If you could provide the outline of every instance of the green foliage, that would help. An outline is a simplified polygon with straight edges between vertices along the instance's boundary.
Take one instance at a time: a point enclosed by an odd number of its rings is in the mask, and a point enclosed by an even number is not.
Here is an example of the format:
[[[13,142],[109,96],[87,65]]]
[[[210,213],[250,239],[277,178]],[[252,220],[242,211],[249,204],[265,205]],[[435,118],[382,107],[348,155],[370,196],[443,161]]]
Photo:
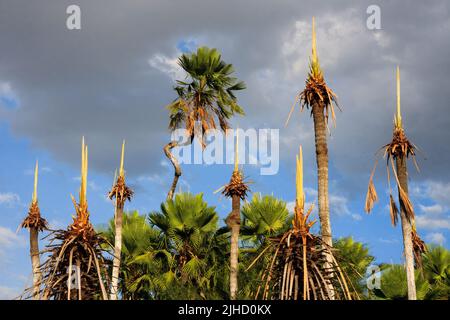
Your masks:
[[[178,63],[183,70],[187,72],[187,79],[184,81],[178,80],[175,88],[178,98],[172,103],[168,107],[170,114],[170,119],[169,128],[173,130],[185,126],[189,133],[192,139],[195,135],[194,128],[194,121],[200,121],[203,131],[210,129],[216,128],[216,121],[218,121],[221,129],[224,131],[229,128],[228,121],[234,114],[244,114],[243,109],[237,104],[237,100],[234,92],[245,89],[245,83],[232,76],[234,69],[232,65],[227,63],[222,60],[221,55],[217,49],[211,49],[207,47],[199,47],[196,53],[183,54],[179,59]]]
[[[374,260],[374,257],[369,254],[369,248],[364,244],[356,241],[351,237],[345,237],[347,238],[342,238],[334,242],[333,247],[335,252],[335,256],[344,273],[350,281],[349,286],[354,288],[360,298],[364,297],[366,293],[366,273],[368,268]]]
[[[247,203],[243,206],[241,211],[244,218],[242,227],[240,228],[243,235],[256,237],[260,240],[270,236],[274,236],[279,234],[286,230],[288,226],[288,217],[289,213],[286,207],[286,203],[270,195],[261,196],[261,194],[257,193],[253,195],[251,202]]]
[[[175,200],[169,200],[161,205],[161,212],[154,212],[149,215],[150,224],[160,232],[158,248],[173,258],[170,270],[176,281],[165,287],[164,297],[168,299],[179,299],[183,298],[196,299],[217,298],[224,297],[224,293],[221,288],[225,273],[226,260],[227,244],[226,237],[218,232],[218,217],[214,207],[210,207],[204,202],[202,194],[194,195],[187,193],[176,194]]]
[[[440,299],[448,300],[450,291],[450,252],[441,246],[439,247],[429,247],[427,252],[423,254],[423,270],[416,270],[416,276],[415,274],[417,297],[419,300]],[[381,280],[381,288],[373,292],[376,298],[399,300],[407,300],[406,272],[402,265],[391,265],[382,273]]]
[[[136,211],[123,214],[123,234],[122,257],[119,286],[121,299],[229,299],[229,231],[227,227],[218,228],[218,216],[214,207],[208,206],[201,194],[179,193],[174,199],[162,203],[160,212],[153,212],[148,215],[141,215]],[[267,238],[281,235],[290,227],[292,219],[289,215],[285,202],[272,196],[265,196],[256,193],[250,202],[242,207],[241,243],[239,253],[239,299],[253,299],[257,288],[261,283],[261,275],[270,258]],[[335,241],[333,250],[340,266],[360,298],[383,299],[407,299],[406,274],[402,265],[382,265],[381,288],[368,292],[366,285],[366,275],[368,266],[372,264],[374,259],[366,245],[348,237]],[[450,252],[443,247],[429,247],[427,252],[423,256],[423,272],[417,271],[416,276],[417,295],[419,299],[448,299],[450,291]],[[108,227],[101,232],[110,243],[114,243],[114,220],[110,219]]]

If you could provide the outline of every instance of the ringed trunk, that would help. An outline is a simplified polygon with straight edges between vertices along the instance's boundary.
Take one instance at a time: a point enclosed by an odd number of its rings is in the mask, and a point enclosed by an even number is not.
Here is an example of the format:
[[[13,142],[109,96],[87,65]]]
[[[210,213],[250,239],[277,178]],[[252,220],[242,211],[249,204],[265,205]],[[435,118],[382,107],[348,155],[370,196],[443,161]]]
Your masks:
[[[178,180],[181,175],[181,169],[177,160],[170,151],[174,148],[178,146],[178,142],[176,141],[172,141],[165,145],[163,149],[166,156],[169,159],[173,166],[175,171],[174,174],[174,178],[171,186],[167,196],[167,200],[172,200],[175,192]]]
[[[399,195],[400,211],[401,221],[403,238],[405,261],[406,272],[407,278],[408,300],[417,300],[414,270],[414,261],[413,248],[411,234],[412,230],[411,221],[407,218],[405,209]],[[406,157],[396,157],[396,168],[400,186],[407,195],[408,193],[408,178]]]
[[[330,221],[328,186],[328,158],[327,135],[327,131],[323,103],[314,102],[312,106],[312,111],[314,123],[316,158],[318,174],[318,208],[322,240],[326,246],[332,247],[332,237]],[[332,257],[327,253],[324,254],[327,262],[325,268],[332,268]],[[330,293],[330,298],[334,301],[334,291],[333,286],[330,281],[329,284],[328,289]]]
[[[32,266],[33,278],[33,300],[40,300],[40,284],[42,276],[40,270],[40,261],[38,241],[38,229],[34,227],[30,227],[29,232],[30,230],[30,254]]]
[[[236,195],[233,195],[232,200],[232,212],[229,217],[227,223],[231,230],[231,236],[230,259],[230,299],[235,300],[237,296],[238,288],[238,265],[239,245],[240,221],[240,197]]]
[[[330,221],[329,208],[328,183],[328,158],[327,135],[326,125],[324,113],[324,107],[322,103],[315,102],[312,107],[314,123],[316,158],[318,174],[318,205],[322,239],[324,243],[331,247],[332,245],[332,238]]]
[[[116,205],[115,228],[115,244],[113,262],[111,285],[110,300],[118,300],[118,288],[119,276],[121,260],[122,236],[123,212],[123,208],[124,208],[123,204]]]

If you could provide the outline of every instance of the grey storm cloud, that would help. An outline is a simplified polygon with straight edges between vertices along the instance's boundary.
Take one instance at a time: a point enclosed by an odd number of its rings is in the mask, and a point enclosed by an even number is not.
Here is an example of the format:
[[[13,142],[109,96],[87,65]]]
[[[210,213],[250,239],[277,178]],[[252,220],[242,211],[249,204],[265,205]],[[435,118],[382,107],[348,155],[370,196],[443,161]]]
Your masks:
[[[198,43],[218,48],[226,61],[234,64],[239,78],[246,81],[248,89],[238,95],[247,117],[236,119],[240,127],[263,127],[280,128],[282,160],[291,161],[300,142],[312,151],[313,146],[312,123],[307,110],[300,114],[297,109],[288,127],[284,129],[284,122],[295,96],[304,85],[310,48],[310,21],[314,14],[317,20],[319,56],[329,85],[337,93],[343,112],[337,114],[337,128],[331,127],[330,150],[333,168],[341,180],[351,188],[365,189],[375,150],[390,141],[395,100],[394,71],[397,64],[401,66],[403,116],[408,136],[425,152],[427,160],[419,159],[422,171],[418,178],[448,181],[450,156],[448,104],[450,100],[450,58],[450,18],[448,0],[435,1],[431,7],[424,2],[396,1],[377,1],[381,8],[382,30],[373,31],[366,28],[366,9],[373,1],[86,1],[0,1],[0,83],[8,82],[21,105],[13,110],[0,109],[0,117],[9,122],[15,135],[28,137],[34,147],[48,151],[57,159],[78,165],[78,147],[81,134],[87,137],[91,150],[91,163],[96,170],[109,172],[115,166],[120,140],[127,139],[129,174],[151,174],[161,169],[162,147],[169,139],[167,112],[164,106],[174,98],[173,81],[169,71],[179,52],[176,47],[180,40],[193,39]],[[82,30],[70,31],[65,28],[66,6],[77,3],[81,8]],[[148,62],[155,57],[160,57],[161,68]],[[309,152],[306,161],[313,163],[313,152]]]

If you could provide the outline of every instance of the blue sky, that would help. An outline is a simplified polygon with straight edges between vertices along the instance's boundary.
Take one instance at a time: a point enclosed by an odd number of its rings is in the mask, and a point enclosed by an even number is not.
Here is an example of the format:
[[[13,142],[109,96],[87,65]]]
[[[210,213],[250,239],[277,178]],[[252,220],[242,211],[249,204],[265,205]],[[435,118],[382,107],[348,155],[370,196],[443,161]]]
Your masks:
[[[166,105],[176,97],[173,88],[176,79],[184,79],[184,74],[177,65],[177,57],[202,45],[218,48],[225,61],[233,64],[238,78],[246,82],[248,88],[237,95],[247,115],[232,120],[232,126],[246,129],[273,128],[280,131],[280,169],[277,175],[261,176],[258,166],[243,165],[244,172],[253,182],[251,190],[280,197],[291,205],[294,198],[295,156],[301,143],[304,151],[306,196],[309,203],[315,200],[316,176],[313,126],[308,111],[294,113],[287,128],[284,123],[295,96],[304,85],[310,51],[312,14],[316,16],[319,57],[329,86],[337,93],[343,112],[337,112],[337,127],[332,129],[329,139],[331,223],[334,237],[350,236],[367,244],[378,262],[402,262],[401,230],[391,226],[387,204],[388,197],[385,169],[381,160],[374,180],[380,200],[370,216],[363,212],[366,189],[376,150],[390,141],[395,103],[395,66],[400,65],[402,76],[402,112],[407,135],[424,152],[417,155],[421,170],[418,174],[410,165],[410,194],[414,205],[419,233],[424,240],[449,246],[450,226],[450,157],[448,108],[450,79],[449,2],[444,0],[436,1],[432,5],[402,1],[381,1],[382,30],[373,31],[366,28],[366,8],[372,1],[322,1],[317,3],[287,0],[263,6],[257,0],[250,0],[244,5],[236,0],[209,3],[193,0],[172,4],[157,0],[148,3],[137,1],[78,1],[82,14],[82,30],[68,31],[65,26],[65,10],[70,1],[6,2],[0,0],[0,38],[5,45],[0,47],[0,237],[0,298],[11,298],[20,293],[31,281],[27,230],[17,230],[31,199],[34,163],[38,158],[40,166],[39,201],[42,214],[54,228],[66,228],[74,211],[70,198],[79,189],[80,143],[83,134],[89,146],[89,181],[88,198],[92,221],[96,225],[105,224],[113,215],[113,208],[106,195],[112,183],[114,170],[119,164],[120,145],[123,139],[127,140],[125,163],[128,181],[136,195],[126,209],[147,213],[158,209],[166,194],[174,172],[161,151],[170,138]],[[182,191],[203,192],[205,200],[224,218],[230,210],[230,201],[213,192],[229,180],[232,165],[184,165],[179,187]]]

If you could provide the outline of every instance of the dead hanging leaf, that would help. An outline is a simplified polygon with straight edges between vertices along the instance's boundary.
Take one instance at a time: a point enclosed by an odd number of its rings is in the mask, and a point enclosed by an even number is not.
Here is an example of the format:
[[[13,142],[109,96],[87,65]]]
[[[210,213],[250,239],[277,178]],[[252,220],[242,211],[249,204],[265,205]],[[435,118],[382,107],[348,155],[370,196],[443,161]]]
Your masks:
[[[426,246],[424,242],[419,236],[415,230],[414,229],[411,233],[411,237],[413,246],[413,251],[417,268],[421,269],[422,267],[422,254],[426,252],[427,251]]]
[[[412,221],[414,218],[414,212],[412,204],[407,193],[400,187],[402,186],[398,186],[399,188],[398,187],[400,198],[400,203],[402,208],[404,209],[406,217],[409,221]]]
[[[401,209],[404,210],[406,218],[411,222],[414,218],[414,212],[413,207],[408,195],[401,186],[400,183],[397,173],[395,169],[393,160],[394,159],[390,158],[392,170],[393,172],[397,183]]]
[[[393,198],[392,194],[390,194],[390,212],[391,222],[393,226],[396,226],[398,219],[398,213],[399,211],[397,206]]]
[[[365,204],[365,210],[368,214],[373,209],[374,203],[378,201],[378,198],[376,190],[373,182],[373,178],[377,163],[375,163],[374,167],[371,174],[369,181]]]

